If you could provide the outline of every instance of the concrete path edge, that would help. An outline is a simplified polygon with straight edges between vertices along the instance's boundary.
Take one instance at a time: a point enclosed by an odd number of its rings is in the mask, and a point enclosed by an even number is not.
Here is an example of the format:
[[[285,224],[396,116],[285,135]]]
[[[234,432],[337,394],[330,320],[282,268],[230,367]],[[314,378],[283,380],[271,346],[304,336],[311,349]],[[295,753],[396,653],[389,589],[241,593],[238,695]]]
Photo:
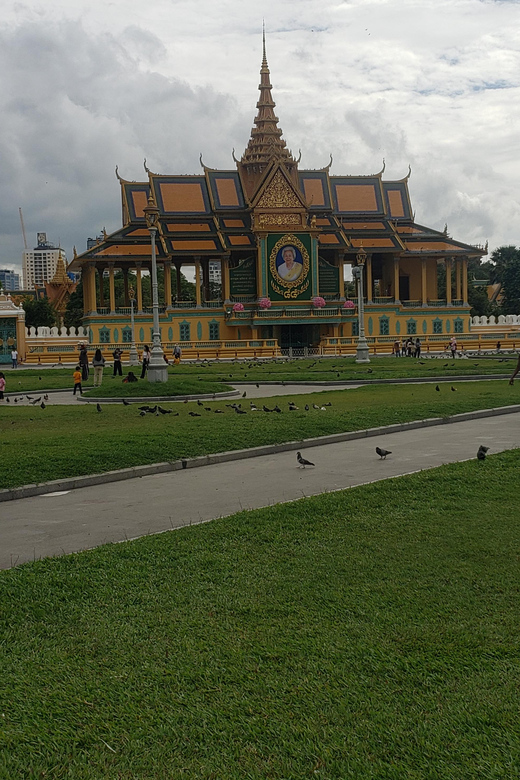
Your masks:
[[[13,500],[51,493],[130,479],[189,468],[196,468],[213,464],[227,462],[324,445],[398,432],[515,413],[520,412],[520,404],[509,406],[462,413],[448,417],[439,417],[394,424],[356,431],[339,433],[273,445],[264,445],[246,449],[223,452],[174,461],[143,465],[102,473],[55,480],[38,484],[31,484],[12,489],[0,489],[0,502]]]

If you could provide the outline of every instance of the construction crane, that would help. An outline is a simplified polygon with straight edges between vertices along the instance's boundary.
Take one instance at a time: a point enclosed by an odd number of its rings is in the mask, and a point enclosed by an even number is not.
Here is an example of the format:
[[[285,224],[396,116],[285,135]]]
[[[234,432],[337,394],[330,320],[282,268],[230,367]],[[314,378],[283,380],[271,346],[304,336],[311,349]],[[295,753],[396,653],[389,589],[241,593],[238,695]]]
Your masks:
[[[28,247],[25,228],[24,223],[22,211],[21,207],[19,207],[19,213],[21,225],[23,239],[24,243],[24,247],[25,251],[28,251]]]

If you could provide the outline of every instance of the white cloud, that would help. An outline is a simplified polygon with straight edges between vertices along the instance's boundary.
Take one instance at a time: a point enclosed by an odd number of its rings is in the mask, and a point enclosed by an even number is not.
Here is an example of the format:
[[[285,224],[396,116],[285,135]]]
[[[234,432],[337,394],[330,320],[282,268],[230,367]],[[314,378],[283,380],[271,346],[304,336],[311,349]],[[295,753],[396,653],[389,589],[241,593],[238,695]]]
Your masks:
[[[17,206],[22,206],[31,243],[40,229],[71,252],[73,244],[82,250],[88,235],[120,226],[119,188],[113,172],[117,163],[124,178],[144,179],[143,157],[152,170],[163,173],[191,173],[199,171],[199,152],[210,167],[232,168],[231,148],[239,155],[246,146],[256,110],[258,75],[261,56],[261,21],[254,6],[241,0],[152,0],[145,6],[137,0],[48,2],[28,1],[8,5],[0,22],[0,103],[3,131],[0,141],[0,265],[20,263],[22,246]],[[323,167],[334,154],[333,173],[374,173],[386,158],[386,178],[402,178],[412,164],[410,190],[418,222],[439,228],[447,221],[451,235],[465,242],[518,243],[519,206],[517,191],[519,169],[520,4],[485,0],[362,0],[335,3],[331,0],[266,0],[261,10],[266,19],[268,52],[278,116],[289,148],[302,150],[302,166]]]

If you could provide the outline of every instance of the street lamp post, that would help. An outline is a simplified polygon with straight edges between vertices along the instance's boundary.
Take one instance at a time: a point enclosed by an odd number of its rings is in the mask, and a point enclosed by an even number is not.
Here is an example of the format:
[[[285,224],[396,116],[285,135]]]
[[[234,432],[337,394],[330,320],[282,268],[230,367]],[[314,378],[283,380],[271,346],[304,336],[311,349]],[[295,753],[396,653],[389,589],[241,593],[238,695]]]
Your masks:
[[[369,354],[369,347],[365,337],[364,322],[364,305],[363,274],[363,270],[367,257],[366,253],[361,245],[356,255],[357,264],[352,270],[353,277],[357,279],[358,303],[358,338],[356,350],[356,363],[370,363]]]
[[[138,353],[136,348],[135,337],[134,305],[135,294],[133,286],[130,286],[129,291],[129,295],[131,307],[131,345],[129,355],[129,361],[130,365],[134,366],[139,364],[139,358]]]
[[[148,204],[144,209],[146,224],[151,236],[152,284],[152,293],[153,323],[151,357],[148,367],[147,374],[149,382],[167,382],[168,378],[167,369],[167,365],[164,360],[164,354],[161,342],[159,324],[158,291],[156,256],[156,236],[159,220],[159,210],[155,204],[151,194],[149,195]]]

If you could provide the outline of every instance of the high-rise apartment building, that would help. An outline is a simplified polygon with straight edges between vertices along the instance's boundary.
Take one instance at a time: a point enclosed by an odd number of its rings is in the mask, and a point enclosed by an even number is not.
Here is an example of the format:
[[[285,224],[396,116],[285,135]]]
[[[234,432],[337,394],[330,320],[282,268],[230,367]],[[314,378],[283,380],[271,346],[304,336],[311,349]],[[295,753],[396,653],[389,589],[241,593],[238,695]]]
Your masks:
[[[11,292],[20,289],[20,275],[9,269],[0,269],[0,288],[2,288],[4,292]]]
[[[56,271],[58,260],[61,256],[66,266],[66,255],[63,249],[48,242],[46,233],[37,233],[37,246],[31,251],[24,251],[23,256],[23,266],[24,288],[31,289],[35,287],[51,281]]]

